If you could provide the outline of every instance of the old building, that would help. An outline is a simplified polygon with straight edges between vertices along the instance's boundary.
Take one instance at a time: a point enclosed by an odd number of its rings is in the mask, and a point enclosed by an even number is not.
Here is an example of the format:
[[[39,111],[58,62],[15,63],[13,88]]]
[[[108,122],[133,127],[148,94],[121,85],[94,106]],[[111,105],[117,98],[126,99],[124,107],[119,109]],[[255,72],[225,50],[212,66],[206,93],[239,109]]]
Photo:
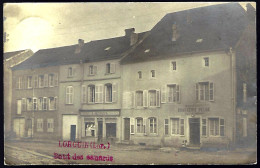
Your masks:
[[[5,95],[4,104],[4,124],[5,138],[9,138],[11,135],[11,111],[12,91],[12,72],[11,67],[12,67],[19,64],[27,59],[33,55],[33,52],[30,50],[22,50],[20,51],[8,52],[4,53],[4,57],[3,61],[4,65],[4,97]]]
[[[247,29],[251,24],[251,29],[255,29],[248,17],[250,10],[246,11],[237,3],[230,3],[199,8],[168,14],[164,17],[153,27],[149,36],[131,53],[121,60],[123,89],[122,122],[122,140],[132,142],[136,144],[158,145],[169,146],[167,145],[180,146],[184,145],[197,146],[209,146],[207,145],[227,146],[234,143],[236,139],[236,117],[237,88],[241,86],[241,82],[237,78],[236,69],[239,65],[238,59],[241,57],[247,59],[247,55],[240,54],[241,41],[247,41],[247,38],[241,39]],[[256,47],[252,41],[250,46],[244,45],[243,49],[250,47]],[[256,51],[254,49],[251,54]]]

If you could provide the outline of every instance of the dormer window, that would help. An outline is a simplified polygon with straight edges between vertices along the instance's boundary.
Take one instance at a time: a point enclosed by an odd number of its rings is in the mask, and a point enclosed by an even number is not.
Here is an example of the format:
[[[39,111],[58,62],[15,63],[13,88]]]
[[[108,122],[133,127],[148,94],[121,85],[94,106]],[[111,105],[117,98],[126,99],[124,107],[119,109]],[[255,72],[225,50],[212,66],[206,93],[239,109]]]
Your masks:
[[[209,67],[209,59],[210,58],[206,57],[204,59],[204,65],[205,67]]]

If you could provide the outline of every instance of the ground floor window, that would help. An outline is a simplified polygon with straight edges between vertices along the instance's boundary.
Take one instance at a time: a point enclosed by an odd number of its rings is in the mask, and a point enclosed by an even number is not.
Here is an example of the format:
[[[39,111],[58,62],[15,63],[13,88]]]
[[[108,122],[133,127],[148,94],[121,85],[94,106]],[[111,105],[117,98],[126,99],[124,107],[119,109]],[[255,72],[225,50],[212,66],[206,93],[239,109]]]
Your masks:
[[[209,125],[209,135],[212,136],[224,136],[224,119],[214,118],[210,118],[208,119]]]
[[[150,127],[150,133],[157,133],[157,122],[156,118],[151,118],[149,119],[150,125],[149,123]]]
[[[85,122],[85,136],[90,136],[94,137],[95,135],[95,122]]]
[[[164,122],[165,130],[165,135],[168,135],[169,133],[169,120],[167,119],[166,118]]]
[[[184,135],[184,119],[176,118],[172,118],[171,120],[172,124],[171,125],[172,135]]]
[[[37,132],[43,132],[43,119],[37,119]]]
[[[51,117],[50,119],[47,119],[47,132],[53,132],[54,128],[54,121]]]
[[[143,133],[143,118],[137,118],[136,121],[136,130],[137,128],[136,132],[139,133]]]

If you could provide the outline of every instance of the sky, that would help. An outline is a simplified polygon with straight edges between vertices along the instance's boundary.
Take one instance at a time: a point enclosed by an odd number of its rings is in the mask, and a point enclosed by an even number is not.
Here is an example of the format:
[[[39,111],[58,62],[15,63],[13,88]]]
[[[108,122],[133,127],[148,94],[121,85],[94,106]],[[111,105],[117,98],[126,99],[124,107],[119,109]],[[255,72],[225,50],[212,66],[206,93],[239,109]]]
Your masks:
[[[4,16],[6,19],[4,22],[4,30],[8,35],[8,41],[4,45],[4,52],[9,52],[27,49],[30,49],[35,52],[41,49],[58,47],[77,44],[79,39],[83,39],[85,42],[122,36],[125,34],[124,30],[128,28],[135,28],[136,33],[148,31],[168,13],[199,7],[223,3],[225,2],[187,2],[141,3],[115,3],[109,2],[111,3],[4,3]],[[245,8],[245,5],[249,2],[240,2],[241,6]],[[255,7],[256,3],[250,3]]]

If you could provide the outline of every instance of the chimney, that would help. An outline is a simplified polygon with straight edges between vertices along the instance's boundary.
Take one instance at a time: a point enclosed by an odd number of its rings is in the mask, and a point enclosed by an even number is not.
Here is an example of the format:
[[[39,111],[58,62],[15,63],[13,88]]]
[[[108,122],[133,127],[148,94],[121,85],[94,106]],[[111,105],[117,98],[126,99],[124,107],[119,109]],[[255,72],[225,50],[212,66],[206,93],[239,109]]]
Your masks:
[[[176,41],[178,39],[179,35],[177,31],[177,24],[175,23],[173,23],[172,28],[172,41]]]
[[[138,40],[138,35],[139,34],[135,33],[135,28],[131,28],[129,29],[125,29],[125,35],[128,39],[129,37],[130,42],[130,46],[134,45]]]
[[[81,48],[84,44],[84,40],[82,39],[78,39],[78,45],[75,50],[75,54],[77,54],[81,52]]]
[[[250,21],[255,21],[255,17],[256,13],[255,8],[249,3],[248,2],[246,6],[247,10],[247,15]]]

